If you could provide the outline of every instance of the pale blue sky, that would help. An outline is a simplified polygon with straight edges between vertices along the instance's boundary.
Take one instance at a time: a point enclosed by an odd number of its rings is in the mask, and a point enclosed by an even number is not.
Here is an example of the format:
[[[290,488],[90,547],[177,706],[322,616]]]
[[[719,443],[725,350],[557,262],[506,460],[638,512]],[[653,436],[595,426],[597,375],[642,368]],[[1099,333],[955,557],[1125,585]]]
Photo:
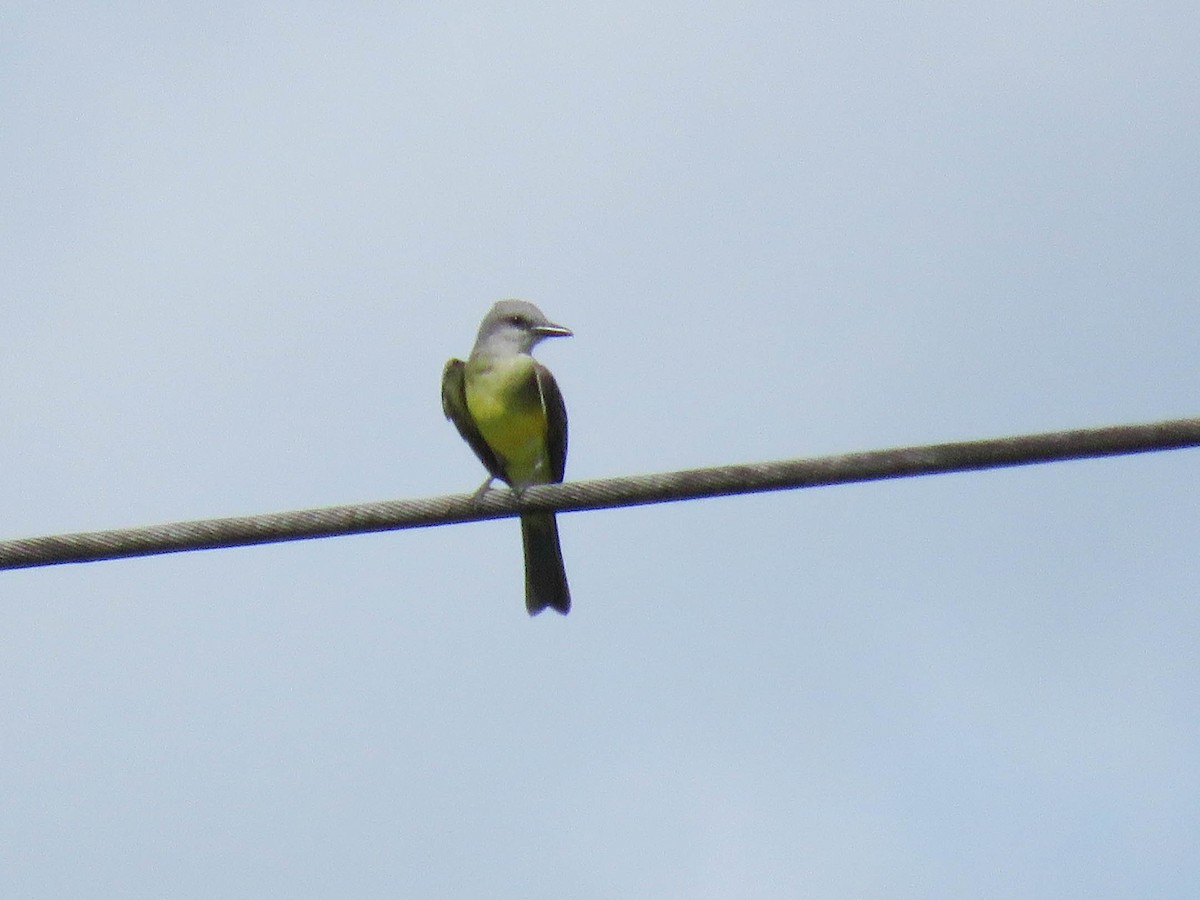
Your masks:
[[[7,537],[460,492],[477,486],[483,470],[441,415],[437,384],[444,359],[468,352],[480,316],[500,296],[530,298],[577,335],[538,350],[557,375],[571,414],[570,479],[1195,415],[1200,394],[1200,13],[1194,4],[616,4],[584,10],[535,4],[72,4],[11,3],[0,17],[0,494]],[[576,607],[570,617],[526,618],[514,521],[0,574],[0,895],[16,897],[1190,897],[1200,895],[1199,455],[1187,452],[563,516],[559,522]]]

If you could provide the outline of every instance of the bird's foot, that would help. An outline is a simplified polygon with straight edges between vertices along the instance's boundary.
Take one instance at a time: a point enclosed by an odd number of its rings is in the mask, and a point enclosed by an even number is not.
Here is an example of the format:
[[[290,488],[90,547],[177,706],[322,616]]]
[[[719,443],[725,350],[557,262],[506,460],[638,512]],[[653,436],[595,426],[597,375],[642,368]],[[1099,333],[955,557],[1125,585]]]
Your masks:
[[[493,481],[495,480],[495,476],[489,476],[472,496],[472,501],[477,502],[483,498],[490,489]]]

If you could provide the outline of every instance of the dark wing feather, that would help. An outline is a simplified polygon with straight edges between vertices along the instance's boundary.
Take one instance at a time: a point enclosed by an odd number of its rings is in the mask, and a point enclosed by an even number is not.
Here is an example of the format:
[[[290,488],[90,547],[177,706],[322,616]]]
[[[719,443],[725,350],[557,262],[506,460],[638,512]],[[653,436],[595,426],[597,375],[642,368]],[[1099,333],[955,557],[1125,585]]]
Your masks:
[[[555,380],[550,371],[540,364],[535,364],[535,372],[547,419],[547,449],[553,481],[560,482],[564,480],[568,440],[568,424],[565,403]]]
[[[477,428],[467,406],[465,391],[465,364],[462,360],[451,358],[444,367],[441,387],[443,411],[492,476],[504,481],[504,473],[497,458]]]

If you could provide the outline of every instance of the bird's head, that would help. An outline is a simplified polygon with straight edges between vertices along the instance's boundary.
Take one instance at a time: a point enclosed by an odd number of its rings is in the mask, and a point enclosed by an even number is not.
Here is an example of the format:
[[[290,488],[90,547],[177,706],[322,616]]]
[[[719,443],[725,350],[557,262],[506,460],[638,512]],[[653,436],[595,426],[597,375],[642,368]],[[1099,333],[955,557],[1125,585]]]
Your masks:
[[[533,304],[523,300],[507,299],[496,303],[482,321],[477,339],[477,346],[485,344],[495,348],[513,349],[521,353],[529,353],[538,342],[547,337],[573,336],[570,329],[552,322]]]

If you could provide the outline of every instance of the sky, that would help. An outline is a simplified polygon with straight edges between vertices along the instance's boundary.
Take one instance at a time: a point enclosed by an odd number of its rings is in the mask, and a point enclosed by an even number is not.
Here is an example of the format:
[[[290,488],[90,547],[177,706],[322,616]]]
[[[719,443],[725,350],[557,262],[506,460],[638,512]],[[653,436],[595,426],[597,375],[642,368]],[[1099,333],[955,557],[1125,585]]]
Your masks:
[[[15,3],[0,13],[0,538],[471,492],[484,472],[439,408],[442,363],[469,352],[479,320],[496,298],[525,297],[576,334],[539,347],[570,409],[569,480],[1193,416],[1200,410],[1200,11],[1194,3],[615,4]],[[1199,453],[1177,452],[559,516],[574,605],[569,617],[525,615],[518,525],[508,521],[0,573],[0,894],[9,897],[1192,897],[1200,895]]]

